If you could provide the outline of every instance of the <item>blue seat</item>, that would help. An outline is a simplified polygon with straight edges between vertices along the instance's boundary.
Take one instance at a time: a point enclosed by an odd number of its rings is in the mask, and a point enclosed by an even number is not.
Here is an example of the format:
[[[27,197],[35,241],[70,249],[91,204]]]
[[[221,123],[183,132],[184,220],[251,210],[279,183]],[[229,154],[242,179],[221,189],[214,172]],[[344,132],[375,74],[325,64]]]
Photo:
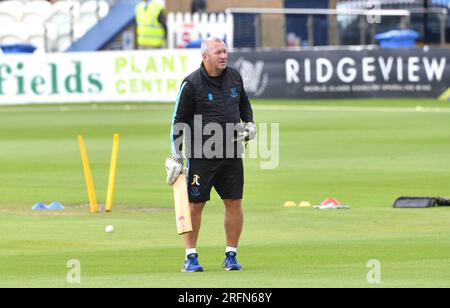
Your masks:
[[[0,45],[0,47],[2,50],[4,54],[8,54],[27,53],[34,53],[34,52],[37,48],[34,46],[30,44],[7,44],[3,45]]]

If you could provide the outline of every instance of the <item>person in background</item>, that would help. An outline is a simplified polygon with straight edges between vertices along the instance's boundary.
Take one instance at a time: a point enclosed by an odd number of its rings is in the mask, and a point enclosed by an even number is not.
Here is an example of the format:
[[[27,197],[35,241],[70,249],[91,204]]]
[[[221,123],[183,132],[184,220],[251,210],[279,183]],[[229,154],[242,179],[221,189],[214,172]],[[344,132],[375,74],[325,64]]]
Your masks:
[[[136,6],[136,10],[137,40],[138,49],[158,49],[162,48],[166,45],[167,37],[167,19],[166,8],[160,1],[154,0],[144,0]]]

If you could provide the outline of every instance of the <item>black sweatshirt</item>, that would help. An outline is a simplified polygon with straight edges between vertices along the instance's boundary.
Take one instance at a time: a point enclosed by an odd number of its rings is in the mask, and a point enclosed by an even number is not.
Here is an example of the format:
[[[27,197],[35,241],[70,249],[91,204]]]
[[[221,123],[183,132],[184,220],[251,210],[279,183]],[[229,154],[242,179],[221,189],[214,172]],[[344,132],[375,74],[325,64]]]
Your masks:
[[[233,126],[242,122],[253,122],[253,111],[243,85],[243,81],[238,71],[229,67],[218,77],[209,77],[202,63],[200,68],[184,79],[177,100],[173,116],[171,134],[172,156],[180,156],[182,152],[183,127],[187,126],[190,130],[190,134],[185,133],[186,158],[237,158],[239,154],[238,148],[240,144],[232,141],[237,135],[236,129],[231,136],[226,132]],[[213,129],[219,126],[223,129],[223,139],[219,142],[207,141],[217,132]],[[195,141],[195,135],[203,135]],[[205,128],[211,130],[202,134]]]

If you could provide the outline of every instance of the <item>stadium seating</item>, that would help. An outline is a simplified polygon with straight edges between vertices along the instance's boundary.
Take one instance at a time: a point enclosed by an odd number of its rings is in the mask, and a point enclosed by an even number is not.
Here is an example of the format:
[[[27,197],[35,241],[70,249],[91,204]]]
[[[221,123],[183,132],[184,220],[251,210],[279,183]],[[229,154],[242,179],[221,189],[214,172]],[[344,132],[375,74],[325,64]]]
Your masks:
[[[8,0],[6,1],[0,1],[0,44],[7,44],[30,43],[34,45],[41,51],[45,51],[54,52],[63,51],[70,47],[72,43],[81,37],[101,19],[108,14],[112,5],[114,5],[115,0],[64,0],[53,3],[43,0]]]
[[[11,25],[6,28],[2,27],[0,41],[1,44],[17,44],[25,42],[28,38],[29,36],[28,27],[26,27],[23,23],[19,22],[10,23],[10,24]]]
[[[96,24],[98,20],[104,17],[108,14],[109,10],[109,4],[103,0],[98,2],[95,0],[88,0],[90,1],[85,1],[81,4],[80,15],[80,21],[89,28]]]
[[[47,1],[39,0],[37,1],[30,1],[25,3],[24,6],[23,13],[22,22],[26,24],[38,24],[36,23],[44,24],[49,17],[53,14],[53,7],[51,3]]]
[[[0,2],[0,27],[3,28],[7,24],[11,22],[16,22],[20,21],[23,15],[23,6],[22,2],[18,1],[7,1],[3,2]]]

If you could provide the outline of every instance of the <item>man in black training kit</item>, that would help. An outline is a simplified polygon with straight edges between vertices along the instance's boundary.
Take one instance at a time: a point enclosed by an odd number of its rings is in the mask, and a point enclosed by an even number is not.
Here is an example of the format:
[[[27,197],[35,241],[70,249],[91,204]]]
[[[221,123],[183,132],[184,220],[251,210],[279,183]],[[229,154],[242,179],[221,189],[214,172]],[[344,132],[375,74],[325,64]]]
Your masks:
[[[256,138],[256,128],[253,122],[253,112],[239,72],[232,68],[227,67],[228,63],[228,53],[226,44],[219,38],[209,38],[202,42],[201,50],[203,59],[201,67],[184,79],[177,99],[172,121],[171,140],[172,158],[166,160],[167,180],[168,184],[172,186],[183,169],[184,158],[182,152],[183,136],[186,157],[188,158],[187,166],[188,190],[193,231],[184,235],[186,257],[182,272],[200,272],[204,270],[199,263],[196,249],[201,223],[201,214],[209,198],[213,186],[224,201],[225,209],[226,255],[223,267],[226,271],[243,269],[236,258],[239,239],[243,228],[243,215],[242,204],[244,181],[244,177],[242,157],[242,141],[248,141]],[[214,144],[209,140],[212,136],[216,137]],[[221,134],[217,134],[217,130],[222,130]]]

